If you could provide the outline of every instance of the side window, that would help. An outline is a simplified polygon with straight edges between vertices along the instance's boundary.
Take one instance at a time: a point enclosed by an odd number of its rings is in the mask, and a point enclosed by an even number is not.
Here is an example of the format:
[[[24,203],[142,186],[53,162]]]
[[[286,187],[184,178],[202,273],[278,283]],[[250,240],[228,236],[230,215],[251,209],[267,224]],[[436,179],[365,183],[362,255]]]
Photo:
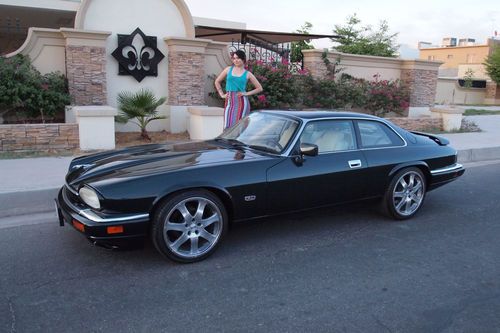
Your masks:
[[[400,146],[404,145],[404,141],[390,128],[386,125],[380,122],[376,121],[358,121],[357,124],[360,133],[361,143],[362,148],[386,147],[395,146]]]
[[[316,144],[320,153],[330,152],[351,150],[356,148],[354,131],[352,122],[349,120],[323,120],[321,121],[315,121],[307,124],[300,138],[300,142]]]

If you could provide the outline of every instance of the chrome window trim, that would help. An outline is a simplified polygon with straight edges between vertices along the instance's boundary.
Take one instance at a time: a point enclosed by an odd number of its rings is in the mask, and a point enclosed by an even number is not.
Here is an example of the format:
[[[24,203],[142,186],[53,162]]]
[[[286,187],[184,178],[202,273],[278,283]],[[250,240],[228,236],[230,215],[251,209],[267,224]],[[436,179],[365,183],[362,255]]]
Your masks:
[[[464,166],[458,163],[453,164],[455,165],[448,166],[446,167],[433,170],[430,171],[431,175],[438,175],[438,174],[451,172],[462,169],[463,167]]]
[[[318,155],[337,153],[345,152],[360,151],[371,150],[400,148],[408,146],[408,144],[404,137],[398,133],[391,124],[383,120],[369,118],[365,118],[361,117],[360,118],[344,117],[330,117],[310,119],[297,118],[302,120],[302,125],[293,141],[293,142],[285,152],[280,155],[284,157],[289,156],[293,148],[296,144],[302,132],[306,125],[310,122],[316,121],[331,120],[349,120],[353,121],[362,120],[375,121],[383,124],[387,126],[396,134],[403,140],[404,144],[399,146],[376,147],[370,148],[357,148],[349,150],[335,151],[319,153]],[[359,145],[359,142],[356,143]]]

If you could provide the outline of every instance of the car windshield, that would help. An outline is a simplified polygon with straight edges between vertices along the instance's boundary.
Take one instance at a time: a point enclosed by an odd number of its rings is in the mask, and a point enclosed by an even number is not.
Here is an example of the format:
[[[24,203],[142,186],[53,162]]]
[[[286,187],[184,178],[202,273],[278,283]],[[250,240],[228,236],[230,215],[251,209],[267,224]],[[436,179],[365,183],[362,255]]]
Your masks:
[[[225,141],[233,145],[237,145],[246,146],[255,149],[275,153],[281,153],[287,147],[299,125],[299,121],[278,115],[270,114],[259,112],[253,112],[253,113],[239,121],[236,125],[224,131],[216,140]]]

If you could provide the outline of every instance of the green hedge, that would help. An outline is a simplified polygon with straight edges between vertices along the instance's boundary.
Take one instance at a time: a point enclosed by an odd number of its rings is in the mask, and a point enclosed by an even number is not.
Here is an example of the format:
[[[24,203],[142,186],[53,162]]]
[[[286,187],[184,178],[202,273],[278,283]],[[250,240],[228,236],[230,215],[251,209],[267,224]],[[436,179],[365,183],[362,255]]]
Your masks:
[[[39,119],[44,122],[64,113],[64,106],[70,104],[70,98],[65,77],[59,73],[50,73],[43,75],[32,65],[29,58],[21,55],[17,55],[10,58],[0,57],[0,110],[3,113],[14,113],[17,117],[22,119],[33,118]]]

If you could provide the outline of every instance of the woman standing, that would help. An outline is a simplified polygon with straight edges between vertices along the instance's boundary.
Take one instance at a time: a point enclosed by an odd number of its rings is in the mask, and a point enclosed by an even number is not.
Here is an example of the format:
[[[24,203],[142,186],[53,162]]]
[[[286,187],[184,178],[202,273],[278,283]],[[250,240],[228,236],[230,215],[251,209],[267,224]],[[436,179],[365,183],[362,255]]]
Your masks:
[[[224,69],[220,74],[215,81],[215,86],[220,97],[225,99],[224,124],[224,129],[232,126],[245,116],[249,114],[250,110],[250,104],[247,96],[253,95],[262,92],[263,88],[259,82],[252,73],[245,69],[246,57],[245,51],[238,50],[232,54],[233,65]],[[247,92],[246,89],[248,79],[252,83],[255,89]],[[222,91],[221,83],[226,77],[226,93]]]

